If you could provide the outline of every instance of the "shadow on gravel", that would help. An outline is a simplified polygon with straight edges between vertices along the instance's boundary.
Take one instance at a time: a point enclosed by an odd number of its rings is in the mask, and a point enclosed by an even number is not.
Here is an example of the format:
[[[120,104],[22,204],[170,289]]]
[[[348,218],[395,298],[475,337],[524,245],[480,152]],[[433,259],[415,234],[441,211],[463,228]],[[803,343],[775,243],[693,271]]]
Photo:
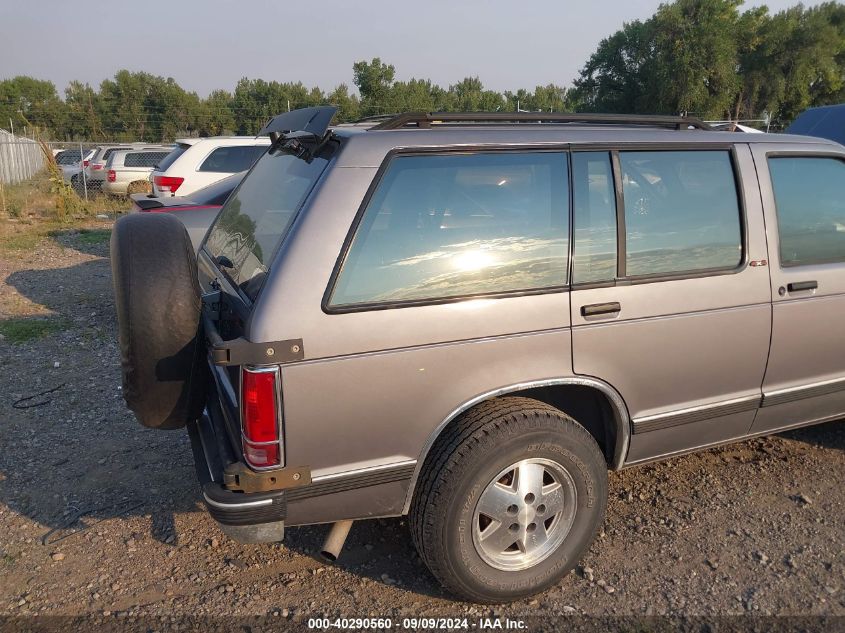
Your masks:
[[[789,431],[779,434],[782,438],[803,442],[815,447],[834,449],[845,451],[845,417],[843,419],[822,424]]]
[[[5,281],[22,295],[55,313],[52,318],[64,327],[16,345],[8,339],[0,343],[3,348],[0,441],[0,502],[46,527],[41,538],[49,544],[74,537],[101,521],[117,517],[151,516],[150,530],[154,538],[171,545],[178,542],[173,514],[200,510],[199,495],[187,433],[154,431],[140,426],[125,406],[120,389],[119,359],[108,253],[109,231],[59,231],[53,236],[65,246],[103,257],[66,268],[15,271]],[[16,321],[42,321],[44,317],[24,317]],[[18,400],[36,396],[12,407]]]
[[[50,231],[49,236],[59,245],[66,248],[72,248],[81,252],[108,258],[109,254],[109,244],[111,233],[111,229],[66,229]]]

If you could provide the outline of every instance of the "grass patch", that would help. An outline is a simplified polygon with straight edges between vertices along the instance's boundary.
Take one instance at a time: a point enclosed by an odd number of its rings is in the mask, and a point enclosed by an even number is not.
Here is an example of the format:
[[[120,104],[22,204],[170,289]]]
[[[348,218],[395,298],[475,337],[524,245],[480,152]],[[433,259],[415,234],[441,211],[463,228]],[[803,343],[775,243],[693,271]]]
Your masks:
[[[0,333],[6,341],[15,344],[23,343],[29,341],[45,338],[55,333],[66,329],[67,323],[59,319],[42,319],[12,318],[10,319],[0,320]]]
[[[78,234],[75,239],[79,243],[87,245],[96,245],[105,244],[109,242],[111,235],[111,231],[103,229],[80,229]]]

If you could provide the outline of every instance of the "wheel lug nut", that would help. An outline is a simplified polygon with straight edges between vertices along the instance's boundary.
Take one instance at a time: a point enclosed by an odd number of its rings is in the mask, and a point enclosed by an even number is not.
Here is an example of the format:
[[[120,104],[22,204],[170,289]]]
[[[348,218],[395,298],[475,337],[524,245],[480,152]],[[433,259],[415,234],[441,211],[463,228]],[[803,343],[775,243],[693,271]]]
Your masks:
[[[536,525],[535,523],[531,523],[526,527],[528,533],[534,532],[536,529]]]
[[[514,503],[507,508],[507,513],[513,515],[517,514],[519,509]]]
[[[512,532],[517,532],[519,529],[519,525],[516,523],[514,523],[509,526],[509,530]]]
[[[529,493],[524,497],[525,502],[529,504],[533,503],[535,499],[535,495],[533,493]]]
[[[545,513],[546,509],[546,506],[543,504],[539,504],[541,505],[537,506],[536,511],[539,514],[541,514]]]

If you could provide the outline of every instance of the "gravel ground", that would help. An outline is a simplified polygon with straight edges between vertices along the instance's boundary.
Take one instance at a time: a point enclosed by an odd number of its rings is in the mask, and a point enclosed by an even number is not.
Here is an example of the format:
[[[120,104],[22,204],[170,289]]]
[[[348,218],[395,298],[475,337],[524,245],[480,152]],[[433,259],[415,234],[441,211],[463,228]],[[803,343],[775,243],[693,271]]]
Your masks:
[[[611,475],[608,517],[602,533],[576,571],[543,596],[494,609],[454,601],[444,594],[415,555],[405,519],[356,522],[339,563],[327,565],[316,556],[327,527],[290,528],[284,545],[240,545],[223,536],[201,506],[187,434],[146,430],[136,423],[122,401],[108,259],[107,222],[86,233],[66,231],[43,240],[32,252],[0,253],[0,318],[48,319],[59,329],[29,342],[0,341],[0,615],[98,616],[101,623],[144,617],[258,616],[302,626],[312,617],[470,617],[506,616],[549,624],[563,615],[618,616],[841,616],[824,622],[826,627],[845,625],[845,490],[845,425],[834,423],[747,442]],[[44,404],[20,410],[12,406],[17,400],[58,386],[58,390],[17,406]]]

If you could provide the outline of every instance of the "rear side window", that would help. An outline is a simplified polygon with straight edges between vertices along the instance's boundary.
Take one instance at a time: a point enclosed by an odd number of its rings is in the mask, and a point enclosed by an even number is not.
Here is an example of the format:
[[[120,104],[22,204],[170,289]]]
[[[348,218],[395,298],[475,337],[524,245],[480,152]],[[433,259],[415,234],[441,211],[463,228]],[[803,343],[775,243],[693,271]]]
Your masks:
[[[210,172],[233,173],[249,169],[259,156],[266,150],[266,146],[260,145],[258,146],[244,146],[220,147],[214,150],[203,162],[199,168],[200,172]]]
[[[191,146],[187,144],[179,144],[176,148],[171,151],[155,165],[157,170],[163,172],[166,170]]]
[[[568,214],[567,155],[555,152],[399,156],[392,160],[365,210],[332,293],[331,306],[401,302],[557,287],[567,284]]]
[[[310,162],[279,149],[264,154],[236,191],[229,197],[209,232],[204,247],[216,262],[218,266],[250,300],[254,300],[263,284],[272,256],[286,234],[296,214],[328,163],[331,147],[326,147],[320,155],[312,158]]]
[[[127,154],[124,158],[124,167],[152,167],[167,156],[169,152],[144,152],[142,153],[133,153]]]
[[[111,155],[116,151],[121,150],[128,150],[132,148],[124,147],[115,147],[113,148],[109,148],[105,150],[101,159],[100,160],[104,162],[108,160]]]
[[[742,262],[742,233],[739,202],[730,153],[726,151],[701,150],[695,151],[619,152],[625,213],[626,253],[625,267],[627,276],[665,274],[735,268]]]
[[[574,214],[574,240],[573,283],[587,283],[613,280],[617,273],[617,230],[615,189],[610,154],[606,152],[587,152],[572,154],[572,171]]]
[[[845,262],[845,162],[836,158],[812,157],[775,157],[768,160],[775,197],[778,222],[779,244],[781,265],[785,267],[838,262]]]

